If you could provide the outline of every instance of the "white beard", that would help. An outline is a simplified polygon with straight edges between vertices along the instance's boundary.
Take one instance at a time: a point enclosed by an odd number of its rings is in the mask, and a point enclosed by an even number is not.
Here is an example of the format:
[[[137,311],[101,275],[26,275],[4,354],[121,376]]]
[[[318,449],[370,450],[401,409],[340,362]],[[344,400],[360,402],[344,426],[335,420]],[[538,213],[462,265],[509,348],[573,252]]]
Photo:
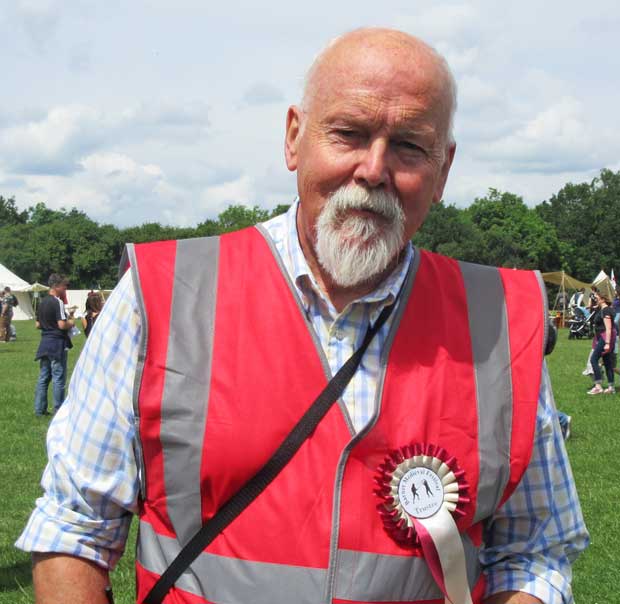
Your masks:
[[[384,271],[397,256],[404,246],[405,215],[397,197],[380,190],[368,190],[360,186],[355,185],[340,188],[331,195],[321,212],[317,221],[316,252],[320,264],[338,286],[348,288],[360,285],[371,280]],[[359,216],[348,212],[354,210],[370,210],[380,216]]]

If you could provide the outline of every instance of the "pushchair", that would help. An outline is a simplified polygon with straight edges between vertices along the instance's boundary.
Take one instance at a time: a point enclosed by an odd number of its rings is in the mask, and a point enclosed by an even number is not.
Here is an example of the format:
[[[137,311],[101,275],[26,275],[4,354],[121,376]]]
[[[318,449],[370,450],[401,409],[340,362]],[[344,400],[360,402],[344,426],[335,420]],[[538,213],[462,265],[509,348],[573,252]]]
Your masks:
[[[567,322],[569,329],[568,339],[592,338],[594,334],[593,323],[594,313],[591,313],[582,307],[575,307],[573,310],[573,316]]]

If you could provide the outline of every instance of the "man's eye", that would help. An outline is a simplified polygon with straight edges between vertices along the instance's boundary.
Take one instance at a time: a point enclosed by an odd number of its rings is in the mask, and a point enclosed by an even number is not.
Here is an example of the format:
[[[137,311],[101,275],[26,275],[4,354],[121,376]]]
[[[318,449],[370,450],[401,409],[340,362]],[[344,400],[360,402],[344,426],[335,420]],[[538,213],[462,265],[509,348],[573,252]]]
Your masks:
[[[359,131],[348,129],[338,129],[334,131],[336,135],[344,139],[350,139],[359,138],[361,135]]]
[[[396,142],[397,146],[401,149],[412,152],[417,151],[423,151],[423,149],[418,145],[417,144],[410,141],[405,140],[401,140]]]

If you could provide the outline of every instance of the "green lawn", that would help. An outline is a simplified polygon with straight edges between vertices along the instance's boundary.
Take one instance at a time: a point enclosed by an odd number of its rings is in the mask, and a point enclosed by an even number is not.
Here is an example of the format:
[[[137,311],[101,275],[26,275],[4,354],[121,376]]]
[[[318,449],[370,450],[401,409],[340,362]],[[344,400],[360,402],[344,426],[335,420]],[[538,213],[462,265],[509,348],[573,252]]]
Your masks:
[[[577,604],[609,604],[620,601],[620,515],[615,508],[620,500],[620,487],[616,474],[620,448],[618,442],[620,395],[591,397],[585,394],[590,381],[581,375],[590,345],[588,341],[568,341],[566,330],[562,330],[556,349],[548,360],[558,406],[573,417],[573,432],[568,448],[592,542],[591,546],[574,567],[574,591]],[[0,345],[0,441],[1,445],[0,466],[2,505],[0,509],[0,604],[25,604],[33,602],[29,556],[13,548],[13,544],[25,523],[36,498],[40,493],[39,481],[45,462],[45,434],[49,420],[33,416],[33,392],[39,366],[32,360],[40,337],[31,322],[17,322],[18,342]],[[133,531],[132,543],[112,578],[118,604],[134,603],[133,570]],[[81,335],[76,337],[76,347],[70,353],[71,368],[84,341]]]

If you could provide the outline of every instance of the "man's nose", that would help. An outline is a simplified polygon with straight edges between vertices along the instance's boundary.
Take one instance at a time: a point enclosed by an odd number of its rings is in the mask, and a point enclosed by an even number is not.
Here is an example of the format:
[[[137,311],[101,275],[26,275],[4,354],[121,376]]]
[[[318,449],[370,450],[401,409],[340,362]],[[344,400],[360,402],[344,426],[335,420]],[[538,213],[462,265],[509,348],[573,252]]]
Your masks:
[[[361,156],[354,174],[355,182],[368,188],[385,187],[389,184],[390,174],[389,176],[388,155],[389,148],[387,142],[382,138],[371,139],[366,149],[360,150]]]

